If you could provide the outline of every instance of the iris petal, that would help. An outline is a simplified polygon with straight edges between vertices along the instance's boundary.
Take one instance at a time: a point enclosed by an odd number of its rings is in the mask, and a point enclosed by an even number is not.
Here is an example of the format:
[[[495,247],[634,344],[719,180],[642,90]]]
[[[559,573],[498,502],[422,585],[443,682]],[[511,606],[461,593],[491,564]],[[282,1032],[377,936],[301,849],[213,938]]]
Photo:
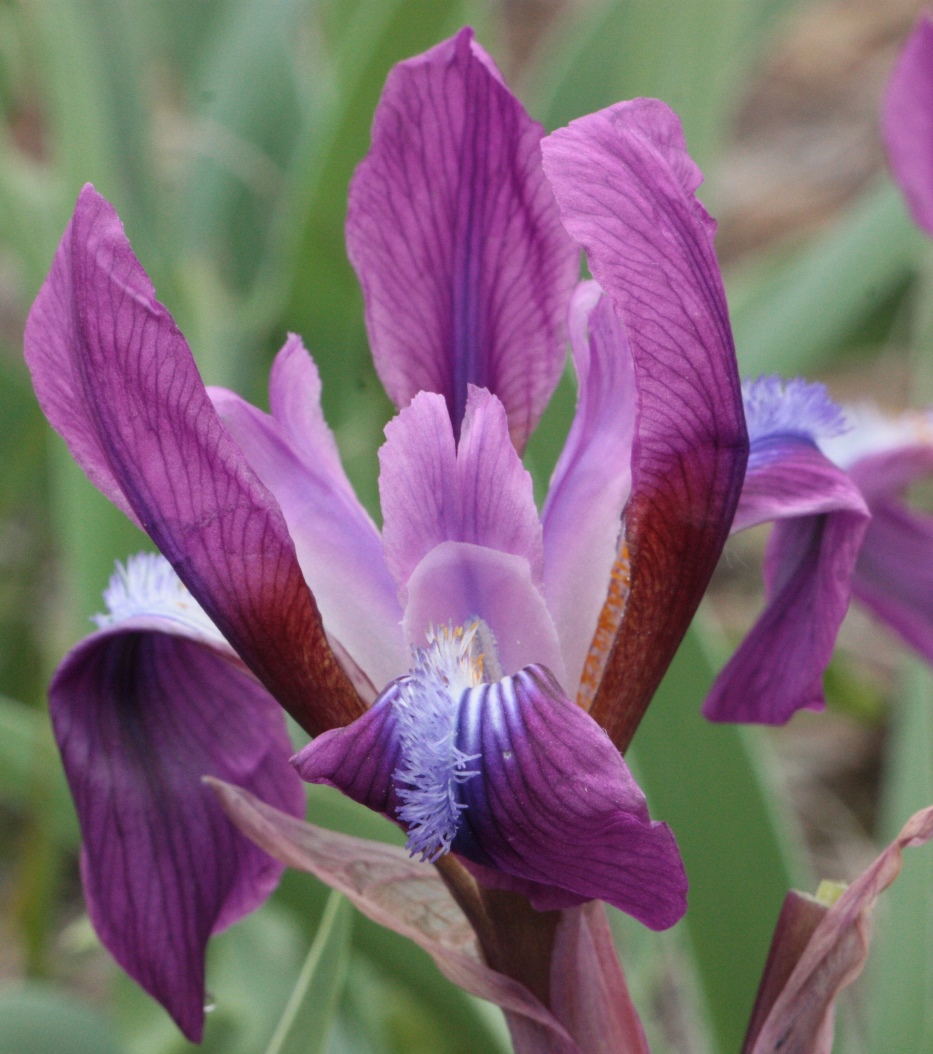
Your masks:
[[[688,154],[678,118],[662,102],[642,99],[620,104],[582,118],[550,135],[543,144],[544,164],[568,230],[586,250],[590,270],[617,310],[632,354],[638,395],[638,411],[632,457],[632,491],[625,514],[625,548],[620,551],[618,566],[626,564],[631,583],[623,615],[610,596],[608,613],[617,627],[604,654],[591,711],[620,747],[626,747],[690,622],[709,581],[727,537],[744,476],[748,446],[727,305],[713,243],[714,224],[695,194],[702,176]]]
[[[209,935],[249,912],[265,899],[277,883],[281,867],[239,833],[228,821],[200,779],[211,774],[242,786],[295,817],[304,812],[304,794],[287,763],[289,743],[281,709],[225,646],[194,639],[174,620],[136,618],[93,634],[64,659],[50,687],[50,713],[83,833],[82,874],[89,913],[101,939],[124,969],[167,1008],[189,1040],[200,1041],[204,1014],[204,954]]]
[[[312,733],[350,720],[362,711],[362,703],[328,647],[316,605],[303,579],[281,511],[223,427],[208,398],[189,349],[168,311],[155,298],[153,285],[133,253],[114,209],[88,185],[83,189],[48,276],[31,311],[25,333],[25,353],[42,408],[93,482],[145,528],[214,623],[283,706]]]
[[[570,307],[570,338],[578,384],[577,408],[568,438],[554,473],[542,514],[545,551],[544,591],[559,634],[571,693],[576,691],[604,603],[622,528],[622,511],[631,491],[631,457],[636,415],[636,394],[633,359],[622,329],[609,301],[593,281],[580,284]],[[584,690],[578,701],[595,691],[595,683]]]
[[[229,390],[214,388],[208,390],[221,421],[244,453],[250,465],[278,502],[293,540],[301,570],[313,594],[329,636],[337,640],[375,685],[383,685],[406,669],[406,652],[399,627],[402,615],[394,582],[385,565],[379,531],[357,498],[343,470],[334,439],[323,418],[320,401],[321,385],[315,365],[298,338],[292,335],[275,360],[270,383],[271,415],[265,414]]]
[[[541,169],[540,128],[507,89],[489,57],[465,28],[454,38],[391,71],[374,119],[371,150],[351,183],[347,222],[347,248],[364,290],[367,326],[376,367],[391,398],[402,408],[420,391],[439,392],[446,400],[455,435],[459,436],[470,384],[491,390],[505,405],[512,441],[521,450],[546,404],[564,366],[566,306],[578,274],[578,252],[562,228],[553,196]]]
[[[756,442],[736,519],[735,530],[771,520],[777,521],[768,545],[765,569],[766,609],[719,676],[703,708],[709,719],[783,724],[800,708],[822,709],[823,704],[822,679],[851,596],[851,578],[870,515],[856,485],[805,439],[786,437]]]
[[[933,18],[924,13],[918,21],[895,67],[885,95],[882,112],[882,132],[893,174],[905,195],[915,222],[928,233],[933,234],[933,102]]]
[[[673,925],[686,909],[686,878],[673,835],[665,824],[651,822],[643,795],[606,733],[565,695],[551,674],[542,667],[528,667],[512,677],[466,690],[453,700],[457,752],[468,760],[461,771],[476,773],[460,780],[451,771],[451,787],[461,808],[451,850],[478,865],[493,882],[525,892],[540,911],[566,907],[601,898],[657,929]],[[294,761],[299,772],[307,781],[330,783],[362,803],[400,820],[406,748],[396,705],[401,682],[389,689],[369,714],[347,728],[331,731],[306,747]]]

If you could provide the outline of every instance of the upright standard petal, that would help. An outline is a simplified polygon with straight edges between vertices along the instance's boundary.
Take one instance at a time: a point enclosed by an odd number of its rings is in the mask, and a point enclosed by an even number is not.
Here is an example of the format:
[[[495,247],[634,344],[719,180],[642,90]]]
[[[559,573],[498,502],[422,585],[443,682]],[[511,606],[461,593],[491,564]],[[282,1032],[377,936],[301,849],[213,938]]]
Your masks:
[[[694,195],[702,177],[687,153],[678,118],[657,100],[635,100],[589,115],[554,133],[543,144],[545,170],[555,191],[565,226],[586,250],[591,272],[618,311],[634,360],[638,413],[631,463],[632,491],[625,514],[624,542],[617,563],[618,577],[630,580],[624,605],[610,595],[605,615],[619,626],[599,672],[591,712],[619,746],[625,748],[688,626],[720,555],[740,494],[748,450],[739,383],[724,291],[713,245],[714,224]]]
[[[575,692],[583,677],[587,681],[577,700],[587,706],[597,686],[583,670],[607,595],[607,586],[618,552],[623,510],[631,489],[631,455],[636,413],[636,393],[633,360],[621,327],[611,305],[594,281],[579,286],[570,308],[570,338],[578,384],[577,409],[568,438],[553,475],[542,514],[545,554],[544,591],[561,640],[569,690]]]
[[[207,395],[187,345],[167,310],[155,300],[152,284],[133,253],[114,209],[88,185],[83,189],[48,276],[29,315],[25,337],[26,356],[42,408],[91,479],[144,527],[224,636],[282,705],[312,734],[353,719],[364,707],[328,646],[314,600],[304,582],[281,511],[220,422]]]
[[[904,194],[916,223],[928,233],[933,235],[933,19],[926,12],[920,18],[906,44],[889,82],[882,107],[882,133],[893,175]]]
[[[522,449],[559,379],[564,360],[566,306],[578,274],[578,253],[561,226],[553,195],[541,171],[540,140],[543,132],[506,88],[489,58],[465,28],[455,38],[395,67],[389,77],[374,120],[371,149],[351,183],[347,223],[347,250],[363,286],[368,330],[376,367],[389,395],[401,409],[421,390],[443,394],[458,438],[471,384],[491,390],[505,406],[513,442]]]
[[[88,908],[99,937],[125,970],[168,1009],[188,1039],[199,1042],[205,1016],[204,955],[209,935],[256,908],[275,887],[281,868],[231,826],[200,779],[207,774],[230,780],[296,817],[304,812],[304,793],[288,763],[289,741],[282,712],[269,694],[245,671],[161,558],[143,555],[116,576],[107,595],[111,613],[99,619],[103,628],[77,646],[60,665],[50,688],[51,717],[83,833],[82,874]]]
[[[270,384],[271,417],[225,389],[208,389],[221,420],[282,510],[305,579],[313,594],[329,636],[340,643],[374,686],[381,687],[408,668],[408,656],[400,628],[402,616],[395,583],[385,564],[379,532],[357,498],[343,470],[332,433],[324,421],[320,403],[321,386],[316,367],[297,336],[291,336],[274,362]]]
[[[592,899],[603,899],[655,929],[667,928],[680,918],[686,909],[686,878],[673,835],[665,824],[651,822],[644,797],[619,754],[601,728],[565,694],[546,668],[530,667],[500,681],[464,688],[453,675],[438,676],[428,657],[411,675],[396,682],[363,720],[318,737],[294,761],[303,779],[332,784],[363,804],[387,813],[407,826],[410,850],[434,858],[449,849],[483,868],[483,877],[526,893],[537,910],[561,909]],[[386,755],[396,766],[387,782]]]
[[[777,377],[766,377],[745,388],[745,402],[752,450],[733,531],[777,520],[769,542],[765,568],[767,600],[764,612],[718,677],[702,711],[711,720],[782,724],[801,708],[821,709],[824,705],[822,678],[850,600],[853,572],[871,514],[853,480],[820,452],[816,442],[847,428],[841,410],[829,399],[825,387],[796,380],[785,385]]]

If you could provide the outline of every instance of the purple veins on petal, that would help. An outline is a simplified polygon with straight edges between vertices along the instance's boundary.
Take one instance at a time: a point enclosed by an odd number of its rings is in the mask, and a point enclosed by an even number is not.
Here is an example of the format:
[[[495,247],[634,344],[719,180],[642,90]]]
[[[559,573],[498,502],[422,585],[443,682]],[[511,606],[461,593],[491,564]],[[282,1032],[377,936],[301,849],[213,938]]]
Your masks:
[[[50,715],[82,831],[82,877],[88,909],[100,939],[126,971],[167,1008],[189,1040],[199,1041],[204,1017],[204,956],[208,937],[257,907],[273,890],[282,868],[239,834],[220,812],[201,778],[210,774],[241,785],[292,816],[304,813],[302,786],[287,764],[289,741],[283,714],[271,696],[248,672],[161,557],[141,553],[115,574],[106,593],[108,612],[96,617],[101,629],[77,645],[63,661],[50,684]]]
[[[418,655],[416,671],[392,683],[364,718],[313,740],[293,761],[303,779],[337,787],[352,798],[393,818],[408,828],[410,852],[432,860],[449,850],[478,867],[483,881],[525,893],[538,910],[560,909],[601,898],[656,929],[671,926],[686,908],[686,877],[673,834],[665,824],[650,821],[646,801],[618,751],[595,721],[569,700],[547,668],[532,665],[501,679],[490,661],[495,649],[481,622],[473,640],[470,631],[444,630]]]
[[[167,309],[156,300],[153,284],[133,252],[115,210],[88,184],[82,191],[47,278],[29,314],[23,347],[40,405],[92,482],[146,531],[241,658],[281,704],[311,733],[352,720],[364,706],[330,649],[315,601],[305,583],[282,512],[214,411],[187,344]]]
[[[518,450],[523,448],[558,381],[565,358],[565,313],[579,271],[579,254],[561,224],[555,200],[541,168],[541,125],[531,120],[467,28],[450,40],[395,67],[388,78],[373,121],[372,147],[351,181],[347,216],[347,252],[363,286],[367,328],[377,371],[390,397],[401,409],[421,390],[442,394],[458,438],[471,384],[489,389],[506,407],[509,432]]]

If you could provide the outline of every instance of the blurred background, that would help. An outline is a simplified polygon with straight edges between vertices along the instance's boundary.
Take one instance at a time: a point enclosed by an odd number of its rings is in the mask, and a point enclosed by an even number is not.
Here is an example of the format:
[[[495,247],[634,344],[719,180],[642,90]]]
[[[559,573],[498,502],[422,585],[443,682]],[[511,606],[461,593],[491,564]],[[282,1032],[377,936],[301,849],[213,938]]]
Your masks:
[[[117,206],[138,255],[182,328],[208,382],[228,385],[264,407],[267,368],[289,329],[301,334],[322,372],[325,410],[357,490],[378,521],[375,453],[392,410],[369,363],[360,294],[342,246],[347,183],[366,148],[373,111],[388,68],[470,22],[532,114],[550,129],[623,97],[657,95],[679,111],[691,151],[708,176],[701,195],[715,217],[742,373],[819,376],[841,400],[875,400],[891,411],[933,400],[933,253],[913,228],[885,168],[878,132],[878,103],[894,58],[922,5],[914,0],[0,0],[0,1054],[179,1054],[190,1049],[158,1006],[123,976],[97,942],[84,911],[77,871],[77,827],[46,718],[46,683],[65,650],[87,632],[114,563],[149,544],[88,485],[38,411],[22,359],[22,326],[83,182],[90,181]],[[673,824],[692,883],[690,914],[675,930],[656,936],[613,912],[621,954],[655,1052],[738,1052],[779,905],[789,885],[813,891],[818,877],[852,878],[914,809],[933,802],[933,695],[929,674],[883,629],[855,611],[845,624],[827,681],[828,713],[802,714],[780,731],[706,726],[698,711],[712,676],[760,608],[762,532],[731,541],[710,594],[633,746],[631,761],[657,816]],[[212,1005],[203,1049],[228,1054],[492,1054],[509,1050],[501,1014],[447,985],[423,953],[355,915],[307,875],[288,874],[270,904],[213,942],[208,973]],[[840,1008],[839,1052],[933,1052],[933,861],[918,850],[882,906],[869,970]],[[562,382],[526,458],[542,494],[573,414],[574,386],[569,375]],[[398,832],[321,787],[309,802],[314,822],[392,841]]]

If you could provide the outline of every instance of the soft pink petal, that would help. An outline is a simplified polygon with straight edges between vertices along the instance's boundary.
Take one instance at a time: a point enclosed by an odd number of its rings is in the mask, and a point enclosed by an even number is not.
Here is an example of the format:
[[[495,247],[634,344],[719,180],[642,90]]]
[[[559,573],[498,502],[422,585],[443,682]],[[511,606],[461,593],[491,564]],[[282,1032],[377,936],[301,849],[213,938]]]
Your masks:
[[[570,337],[578,383],[577,409],[568,438],[552,478],[542,515],[545,552],[544,591],[560,637],[570,689],[576,691],[607,593],[607,586],[617,554],[623,508],[631,490],[631,454],[636,412],[636,393],[633,363],[624,335],[610,303],[594,282],[580,284],[570,308]]]
[[[403,625],[406,638],[413,646],[423,646],[429,627],[466,625],[478,617],[483,620],[495,639],[498,660],[504,674],[511,674],[534,662],[548,667],[562,685],[566,685],[566,675],[556,630],[543,598],[532,579],[528,562],[524,558],[467,543],[448,542],[435,547],[418,565],[408,582],[408,598]]]
[[[273,416],[266,415],[233,393],[220,388],[209,392],[222,422],[242,450],[253,469],[278,502],[292,538],[303,575],[314,596],[328,634],[340,643],[373,684],[380,688],[407,668],[407,654],[400,628],[402,614],[394,582],[385,565],[379,532],[355,495],[341,465],[332,434],[324,422],[320,406],[320,384],[315,366],[297,338],[291,337],[274,364],[270,394]]]
[[[403,593],[416,566],[434,547],[446,542],[463,542],[522,557],[529,565],[536,581],[540,581],[543,559],[542,529],[533,498],[532,482],[510,441],[503,405],[485,390],[473,388],[470,393],[459,444],[455,445],[453,430],[442,397],[423,392],[386,427],[387,440],[380,452],[380,493],[384,519],[383,540],[387,564]]]

